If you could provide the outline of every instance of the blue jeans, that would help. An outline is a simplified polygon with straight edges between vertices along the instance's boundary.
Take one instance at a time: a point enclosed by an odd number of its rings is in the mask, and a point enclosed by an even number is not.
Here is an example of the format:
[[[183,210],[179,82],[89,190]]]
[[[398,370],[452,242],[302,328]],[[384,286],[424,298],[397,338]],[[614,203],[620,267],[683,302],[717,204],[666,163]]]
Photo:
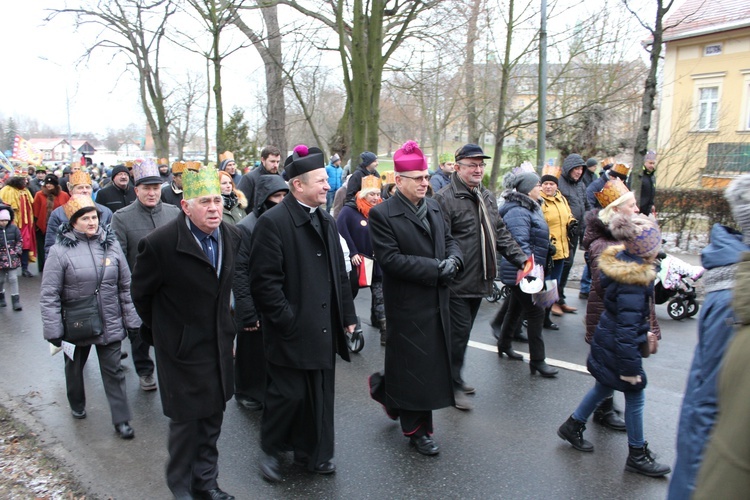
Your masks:
[[[580,282],[580,292],[586,294],[590,293],[591,283],[592,278],[591,277],[590,269],[588,263],[585,263],[583,271]]]
[[[327,192],[326,197],[326,209],[330,214],[333,207],[334,199],[336,190],[332,189]]]
[[[643,411],[645,403],[645,397],[643,389],[638,391],[628,391],[623,393],[625,397],[625,410],[624,414],[629,446],[634,447],[643,447],[644,443],[643,422]],[[573,414],[573,418],[580,422],[587,422],[589,416],[593,413],[596,408],[604,399],[613,395],[614,390],[596,382],[594,386],[585,396]]]

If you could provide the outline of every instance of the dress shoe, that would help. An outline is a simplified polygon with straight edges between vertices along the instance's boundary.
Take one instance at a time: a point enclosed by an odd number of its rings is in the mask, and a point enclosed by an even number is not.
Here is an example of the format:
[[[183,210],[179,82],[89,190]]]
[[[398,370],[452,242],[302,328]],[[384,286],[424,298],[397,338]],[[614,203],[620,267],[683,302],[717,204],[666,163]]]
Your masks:
[[[244,408],[250,411],[258,411],[263,409],[263,404],[260,402],[251,398],[236,398],[237,403]]]
[[[134,438],[134,429],[130,426],[128,422],[123,422],[121,423],[117,424],[116,423],[114,427],[116,431],[120,438],[127,440]]]
[[[325,462],[317,465],[313,470],[313,472],[318,474],[325,475],[331,474],[335,472],[336,468],[335,464],[330,461]]]
[[[454,407],[460,410],[465,411],[469,411],[473,409],[473,406],[469,399],[464,392],[459,390],[460,391],[455,391],[454,396]]]
[[[276,456],[264,453],[260,462],[260,470],[264,479],[271,482],[280,482],[282,478],[281,476],[279,460]]]
[[[534,375],[537,371],[542,377],[549,378],[553,378],[558,374],[558,370],[550,366],[544,361],[530,361],[529,365],[531,374]]]
[[[545,329],[554,330],[552,331],[557,331],[559,330],[559,326],[555,323],[550,321],[550,322],[544,324],[543,327]]]
[[[462,383],[461,390],[462,390],[464,394],[471,395],[476,393],[476,389],[475,388],[464,383],[463,385]]]
[[[87,415],[85,409],[84,409],[80,411],[71,410],[71,413],[74,419],[85,419]]]
[[[417,451],[421,454],[428,456],[433,456],[439,454],[439,448],[433,440],[427,435],[416,437],[410,437],[410,445],[415,447]]]
[[[564,313],[577,313],[578,308],[570,306],[566,304],[559,304],[560,307]]]
[[[217,487],[209,490],[193,490],[193,497],[197,499],[206,500],[233,500],[236,498]]]
[[[563,316],[563,311],[560,305],[556,303],[551,306],[551,314],[557,316]]]
[[[506,356],[510,359],[515,360],[523,360],[523,355],[515,351],[511,348],[506,348],[504,349],[498,348],[498,355],[501,359],[502,358],[504,354]]]

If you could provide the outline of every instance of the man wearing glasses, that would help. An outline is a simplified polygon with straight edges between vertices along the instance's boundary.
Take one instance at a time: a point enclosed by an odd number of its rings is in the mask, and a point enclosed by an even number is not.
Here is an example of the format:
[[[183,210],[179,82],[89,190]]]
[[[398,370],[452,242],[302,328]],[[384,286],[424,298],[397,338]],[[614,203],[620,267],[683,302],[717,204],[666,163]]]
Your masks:
[[[452,237],[437,202],[426,197],[429,179],[425,158],[415,141],[408,141],[393,157],[397,191],[393,196],[370,210],[370,231],[375,257],[382,268],[387,332],[385,370],[370,377],[371,396],[384,406],[389,417],[400,420],[402,431],[419,453],[431,456],[439,453],[439,448],[432,439],[432,410],[454,405],[450,360],[450,337],[449,286],[462,266],[461,250]]]
[[[451,358],[455,405],[457,409],[468,411],[473,407],[467,395],[475,393],[475,388],[466,384],[461,375],[468,341],[482,298],[491,294],[494,279],[497,273],[497,252],[518,268],[523,268],[527,258],[506,227],[498,212],[497,202],[494,194],[482,185],[485,168],[484,160],[489,158],[477,144],[466,144],[455,152],[455,171],[450,178],[450,183],[439,191],[434,198],[441,206],[443,215],[454,239],[462,250],[464,266],[450,287]]]

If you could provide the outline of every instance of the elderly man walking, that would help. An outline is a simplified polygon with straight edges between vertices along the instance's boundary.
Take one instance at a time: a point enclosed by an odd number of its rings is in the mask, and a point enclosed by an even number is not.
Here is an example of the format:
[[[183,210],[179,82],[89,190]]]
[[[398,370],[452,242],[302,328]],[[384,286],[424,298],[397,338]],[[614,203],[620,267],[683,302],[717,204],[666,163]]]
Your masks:
[[[141,333],[143,340],[154,345],[160,394],[164,413],[169,419],[167,484],[177,499],[193,498],[223,500],[234,499],[218,487],[218,450],[216,444],[220,434],[226,402],[233,396],[233,367],[232,352],[235,328],[230,309],[230,297],[236,256],[240,242],[239,230],[222,222],[223,203],[217,170],[204,167],[199,172],[185,172],[181,215],[150,233],[140,241],[132,279],[131,292],[136,309],[143,322]]]

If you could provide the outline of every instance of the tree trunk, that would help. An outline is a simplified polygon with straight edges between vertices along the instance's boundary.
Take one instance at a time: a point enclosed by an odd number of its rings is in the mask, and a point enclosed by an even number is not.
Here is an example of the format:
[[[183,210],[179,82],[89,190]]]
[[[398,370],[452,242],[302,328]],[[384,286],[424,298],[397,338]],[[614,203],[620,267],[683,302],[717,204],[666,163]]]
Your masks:
[[[210,90],[211,88],[210,67],[209,60],[206,59],[207,91],[206,93],[207,99],[206,107],[204,115],[204,138],[205,144],[204,159],[204,163],[208,163],[209,159],[210,144],[209,129],[210,106],[211,94]],[[184,156],[180,155],[180,160],[184,160]]]
[[[288,150],[286,136],[286,113],[284,90],[284,83],[282,67],[282,39],[278,21],[278,7],[275,5],[261,8],[267,31],[267,49],[259,51],[264,62],[266,79],[267,107],[267,118],[266,131],[268,144],[277,146],[281,151],[283,160],[286,156]]]
[[[506,135],[505,118],[507,103],[508,88],[511,70],[511,50],[512,36],[514,28],[514,0],[509,0],[508,24],[506,31],[506,40],[504,57],[501,69],[501,79],[500,94],[498,97],[498,106],[495,129],[495,148],[490,177],[490,184],[489,189],[495,191],[501,168],[501,163],[504,146],[504,139]]]
[[[214,37],[213,54],[212,60],[214,71],[214,84],[213,88],[215,97],[216,107],[216,159],[218,164],[218,155],[224,152],[224,132],[223,109],[222,91],[221,82],[221,71],[222,57],[219,48],[219,33],[217,32]]]
[[[468,142],[478,144],[479,140],[477,121],[475,80],[474,75],[474,67],[475,47],[477,39],[477,32],[478,18],[481,4],[481,0],[473,0],[467,28],[465,79],[465,86],[467,106],[467,122]]]

